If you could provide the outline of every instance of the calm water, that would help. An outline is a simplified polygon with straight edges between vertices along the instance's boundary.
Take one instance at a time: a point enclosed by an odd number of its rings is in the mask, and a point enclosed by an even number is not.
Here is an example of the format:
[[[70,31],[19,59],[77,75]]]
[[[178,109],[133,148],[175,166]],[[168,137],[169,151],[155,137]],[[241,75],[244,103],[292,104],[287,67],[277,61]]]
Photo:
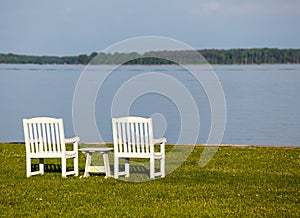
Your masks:
[[[223,88],[226,101],[227,117],[225,132],[222,143],[231,144],[287,145],[300,145],[300,65],[220,65],[213,66]],[[83,66],[53,65],[11,65],[1,64],[0,69],[0,142],[15,141],[23,141],[22,118],[41,116],[61,117],[64,119],[65,129],[67,137],[74,136],[72,117],[72,102],[76,84],[84,68]],[[195,101],[201,121],[201,127],[199,133],[198,143],[205,143],[209,134],[211,122],[210,106],[208,97],[204,90],[185,69],[175,66],[123,66],[112,72],[98,92],[95,107],[95,115],[98,129],[104,141],[112,141],[111,130],[111,110],[112,100],[119,88],[127,81],[137,75],[150,72],[161,73],[173,77],[189,90]],[[157,93],[146,93],[135,100],[130,107],[129,115],[153,116],[155,125],[162,128],[156,128],[155,133],[157,137],[165,135],[170,143],[176,142],[180,133],[182,110],[170,96],[164,96]],[[91,138],[86,141],[96,140]]]

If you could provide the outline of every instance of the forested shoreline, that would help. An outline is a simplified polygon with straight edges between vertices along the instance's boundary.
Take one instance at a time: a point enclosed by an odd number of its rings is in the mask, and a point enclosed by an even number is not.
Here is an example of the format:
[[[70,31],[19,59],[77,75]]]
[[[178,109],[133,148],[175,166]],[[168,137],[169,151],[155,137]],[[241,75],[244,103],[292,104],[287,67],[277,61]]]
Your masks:
[[[174,64],[178,63],[183,64],[201,64],[205,62],[200,58],[199,53],[211,64],[300,64],[300,49],[288,49],[266,48],[255,48],[253,49],[226,49],[228,50],[210,49],[198,50],[198,52],[192,51],[157,51],[147,52],[143,54],[139,54],[134,52],[130,53],[99,53],[94,52],[89,55],[83,54],[76,56],[36,56],[12,54],[0,54],[0,63],[19,64],[81,64],[86,65],[92,60],[92,64],[150,64]],[[93,58],[97,56],[94,60]]]

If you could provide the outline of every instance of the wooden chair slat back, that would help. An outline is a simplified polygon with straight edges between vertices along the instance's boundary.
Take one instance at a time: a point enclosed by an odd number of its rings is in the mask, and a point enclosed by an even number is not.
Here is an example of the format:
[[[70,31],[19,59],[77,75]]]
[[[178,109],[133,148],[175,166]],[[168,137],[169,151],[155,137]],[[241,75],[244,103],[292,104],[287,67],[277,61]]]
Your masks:
[[[125,153],[129,153],[133,154],[135,153],[139,154],[141,153],[146,154],[151,152],[153,145],[152,118],[128,117],[124,117],[120,118],[112,118],[113,126],[114,150],[114,152]]]
[[[48,118],[40,117],[39,118],[23,119],[24,134],[25,138],[26,148],[26,152],[35,153],[60,153],[65,150],[64,135],[63,119]]]

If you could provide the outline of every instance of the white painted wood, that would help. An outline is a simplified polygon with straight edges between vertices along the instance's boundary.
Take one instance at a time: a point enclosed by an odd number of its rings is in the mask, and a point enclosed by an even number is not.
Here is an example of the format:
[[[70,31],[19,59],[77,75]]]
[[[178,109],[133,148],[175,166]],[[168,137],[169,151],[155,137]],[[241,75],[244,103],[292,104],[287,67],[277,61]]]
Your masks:
[[[87,172],[96,173],[105,173],[106,171],[104,166],[89,166],[87,170],[89,171]]]
[[[44,174],[44,158],[60,158],[62,162],[62,176],[65,177],[68,175],[73,175],[78,176],[79,172],[78,167],[78,149],[79,137],[75,137],[71,139],[65,139],[64,132],[63,120],[54,118],[46,117],[36,117],[38,118],[23,119],[23,125],[25,141],[26,151],[26,174],[28,178],[33,175]],[[39,170],[34,172],[31,171],[31,159],[39,159]],[[72,158],[74,162],[74,170],[66,172],[66,161],[68,158]],[[69,151],[66,151],[66,146],[67,142],[73,144],[73,150]]]
[[[107,178],[111,177],[109,161],[108,154],[108,152],[113,151],[113,148],[99,147],[91,147],[87,148],[84,148],[78,149],[87,155],[86,157],[86,161],[85,168],[84,177],[88,177],[90,176],[89,173],[99,173],[104,172],[105,174],[105,178]],[[92,154],[96,152],[99,152],[103,154],[103,165],[101,166],[91,166]]]
[[[165,138],[157,139],[153,138],[152,118],[132,117],[121,117],[119,118],[113,118],[112,121],[113,138],[114,148],[114,177],[117,178],[122,175],[125,175],[125,177],[129,177],[130,172],[129,169],[130,162],[129,161],[130,158],[150,158],[150,178],[153,179],[157,176],[165,177],[165,146],[166,140]],[[125,170],[120,172],[119,169],[119,159],[125,159]],[[155,160],[160,160],[160,172],[155,172]],[[154,144],[160,144],[160,152],[154,152]]]

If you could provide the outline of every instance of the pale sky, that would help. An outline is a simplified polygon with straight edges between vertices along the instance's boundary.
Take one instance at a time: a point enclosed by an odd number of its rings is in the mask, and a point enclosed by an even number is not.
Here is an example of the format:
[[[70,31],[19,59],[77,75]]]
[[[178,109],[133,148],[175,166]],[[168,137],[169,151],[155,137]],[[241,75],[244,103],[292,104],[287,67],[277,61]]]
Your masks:
[[[275,48],[300,48],[300,0],[294,0],[164,0],[118,0],[111,0],[107,1],[101,0],[0,0],[0,53],[9,53],[39,55],[54,55],[63,56],[68,55],[89,54],[94,51],[99,52],[117,42],[135,37],[146,36],[158,36],[169,37],[183,42],[196,49],[214,48],[218,49],[241,48],[261,48],[266,47]]]

